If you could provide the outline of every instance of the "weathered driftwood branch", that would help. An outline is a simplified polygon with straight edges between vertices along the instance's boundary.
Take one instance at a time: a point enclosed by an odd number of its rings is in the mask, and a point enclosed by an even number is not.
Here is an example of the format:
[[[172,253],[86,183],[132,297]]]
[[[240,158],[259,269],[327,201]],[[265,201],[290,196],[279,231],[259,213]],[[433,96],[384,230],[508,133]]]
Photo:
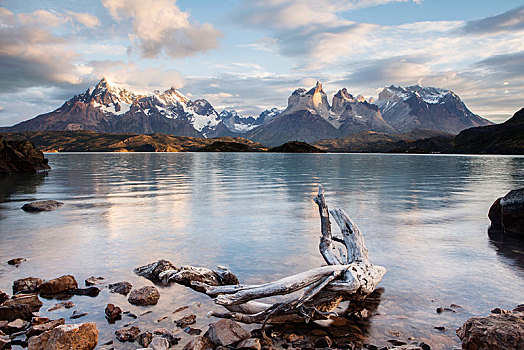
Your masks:
[[[360,301],[375,290],[386,271],[384,267],[372,265],[369,261],[368,253],[363,236],[357,226],[343,209],[329,210],[325,202],[323,188],[319,185],[319,192],[314,201],[318,204],[321,223],[321,234],[319,248],[321,254],[328,265],[316,268],[268,283],[257,285],[240,285],[235,275],[222,266],[214,270],[189,266],[176,267],[168,261],[163,260],[135,269],[136,273],[152,280],[166,285],[172,282],[183,284],[213,297],[216,303],[226,308],[230,312],[209,312],[210,316],[229,318],[246,323],[268,323],[301,322],[329,317],[342,300]],[[274,304],[263,303],[255,300],[280,295],[285,295],[304,289],[300,297]],[[331,230],[330,213],[340,229],[343,238],[334,237]],[[337,247],[335,243],[343,244],[343,248],[339,247],[337,256]]]

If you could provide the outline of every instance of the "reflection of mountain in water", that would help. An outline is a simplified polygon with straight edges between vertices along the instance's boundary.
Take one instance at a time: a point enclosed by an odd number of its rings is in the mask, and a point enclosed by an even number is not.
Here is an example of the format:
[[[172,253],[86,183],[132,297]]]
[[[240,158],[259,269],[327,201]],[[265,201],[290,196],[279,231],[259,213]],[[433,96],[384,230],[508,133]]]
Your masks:
[[[495,247],[498,253],[503,256],[512,260],[515,261],[516,265],[524,269],[524,240],[522,236],[508,233],[500,230],[489,228],[488,230],[488,234],[490,241]]]
[[[36,192],[37,187],[41,185],[44,179],[48,174],[46,173],[37,173],[35,174],[18,174],[6,175],[0,176],[0,203],[4,203],[8,201],[11,195],[20,193],[23,194],[31,194]]]

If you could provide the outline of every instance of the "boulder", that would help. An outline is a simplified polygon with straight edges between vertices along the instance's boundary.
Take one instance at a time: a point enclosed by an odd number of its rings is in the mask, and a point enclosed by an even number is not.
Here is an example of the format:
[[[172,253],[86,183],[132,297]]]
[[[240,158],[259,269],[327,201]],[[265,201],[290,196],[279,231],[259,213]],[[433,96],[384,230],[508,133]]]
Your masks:
[[[144,277],[152,281],[156,282],[160,282],[159,274],[163,272],[169,270],[178,270],[170,261],[163,259],[156,262],[150,264],[135,268],[134,271],[137,275]]]
[[[42,284],[44,280],[34,277],[26,277],[28,278],[19,279],[14,281],[12,288],[13,292],[13,294],[22,293],[33,293],[38,292],[39,288]]]
[[[45,201],[37,201],[29,203],[26,204],[22,206],[22,209],[27,212],[34,212],[51,211],[56,209],[63,205],[63,203],[61,202],[56,201],[52,200],[47,200]]]
[[[141,332],[139,328],[135,326],[131,326],[133,327],[124,328],[117,330],[115,333],[117,339],[122,342],[134,342],[137,337]]]
[[[13,305],[6,306],[4,305],[0,306],[0,321],[12,321],[20,318],[24,320],[31,320],[33,316],[33,312],[31,306],[26,304],[17,304]]]
[[[212,350],[216,348],[209,338],[202,336],[197,336],[189,342],[183,347],[183,350]]]
[[[97,346],[99,333],[95,323],[82,323],[80,324],[61,325],[49,331],[47,331],[38,336],[30,337],[28,343],[28,350],[67,350],[71,349],[80,350],[92,350]]]
[[[250,338],[250,333],[244,329],[237,323],[229,319],[223,319],[219,321],[210,325],[208,330],[204,336],[208,337],[215,346],[227,346],[236,344],[243,340]]]
[[[109,284],[109,288],[110,292],[115,293],[126,295],[131,291],[132,287],[131,283],[124,281],[122,282],[118,282],[113,284]]]
[[[78,288],[78,284],[75,279],[73,275],[65,275],[60,277],[46,281],[40,287],[40,291],[42,295],[51,296],[55,294]]]
[[[24,305],[28,305],[31,309],[33,312],[37,312],[42,307],[43,303],[39,299],[37,294],[18,294],[13,296],[12,295],[11,299],[6,300],[3,304],[3,306]]]
[[[40,324],[34,324],[30,327],[26,333],[27,337],[31,337],[37,335],[39,335],[43,333],[51,330],[61,325],[65,325],[65,319],[63,318],[59,318],[61,319],[53,320]]]
[[[103,284],[106,282],[104,277],[99,277],[91,276],[85,280],[85,284],[86,286],[90,286],[94,285]]]
[[[131,304],[138,305],[153,305],[157,304],[158,300],[159,300],[160,296],[159,292],[156,287],[152,286],[146,286],[139,289],[132,290],[129,296],[128,300]]]
[[[491,221],[491,227],[502,230],[505,232],[516,234],[524,234],[524,188],[521,189],[513,190],[504,196],[496,200],[490,208],[488,216]]]
[[[117,320],[121,319],[122,311],[123,310],[119,307],[112,304],[108,304],[105,309],[105,314],[107,319],[110,323],[114,323]]]
[[[458,336],[462,341],[462,348],[465,350],[481,350],[524,349],[524,312],[515,312],[513,313],[492,314],[486,317],[473,317],[467,320],[456,332]]]
[[[43,153],[35,148],[35,145],[30,141],[7,141],[0,135],[0,174],[5,174],[23,172],[28,172],[33,173],[50,169],[48,163],[48,159],[45,158]]]

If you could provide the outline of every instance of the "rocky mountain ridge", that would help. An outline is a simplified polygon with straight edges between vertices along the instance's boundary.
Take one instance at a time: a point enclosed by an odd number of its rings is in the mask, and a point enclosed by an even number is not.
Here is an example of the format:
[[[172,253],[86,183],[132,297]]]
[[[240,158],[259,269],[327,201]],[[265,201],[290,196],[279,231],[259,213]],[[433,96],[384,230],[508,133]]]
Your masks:
[[[244,137],[269,146],[279,145],[291,140],[309,142],[325,139],[339,138],[365,131],[388,133],[408,132],[417,129],[434,130],[456,134],[467,127],[489,125],[493,123],[471,113],[457,95],[449,90],[417,86],[403,87],[388,86],[381,92],[377,101],[359,96],[355,97],[345,88],[341,89],[333,96],[331,105],[320,81],[310,90],[300,88],[295,90],[288,99],[288,107],[282,111],[276,108],[269,109],[256,116],[241,116],[234,110],[224,110],[218,113],[206,99],[191,100],[174,88],[150,93],[135,92],[121,85],[102,79],[96,86],[92,86],[82,94],[75,96],[56,110],[7,128],[0,128],[0,132],[46,131],[51,130],[90,130],[98,132],[147,134],[162,133],[180,136],[201,137]]]

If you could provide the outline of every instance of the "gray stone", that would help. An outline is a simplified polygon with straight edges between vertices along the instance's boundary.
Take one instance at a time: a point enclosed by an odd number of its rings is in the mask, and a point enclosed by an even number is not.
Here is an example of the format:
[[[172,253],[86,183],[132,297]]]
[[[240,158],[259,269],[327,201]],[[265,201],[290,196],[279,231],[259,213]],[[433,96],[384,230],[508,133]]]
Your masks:
[[[155,336],[149,346],[151,348],[154,350],[165,350],[169,349],[170,345],[170,344],[166,338],[159,336]]]
[[[109,284],[109,286],[110,292],[115,293],[126,295],[131,291],[132,287],[131,283],[124,281],[122,282],[118,282],[113,284]]]

